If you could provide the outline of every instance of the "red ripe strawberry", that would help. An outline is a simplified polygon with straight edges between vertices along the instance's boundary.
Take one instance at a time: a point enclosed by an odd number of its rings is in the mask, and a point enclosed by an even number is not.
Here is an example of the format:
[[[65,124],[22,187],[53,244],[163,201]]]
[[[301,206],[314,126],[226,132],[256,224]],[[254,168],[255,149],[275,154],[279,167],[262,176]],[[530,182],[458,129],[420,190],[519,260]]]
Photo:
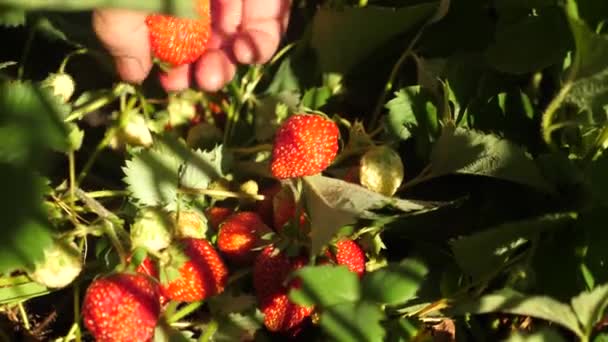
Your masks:
[[[173,255],[172,261],[177,265],[169,265],[163,270],[168,276],[166,281],[161,280],[161,285],[164,295],[173,300],[188,302],[200,301],[209,297],[223,292],[228,276],[228,271],[224,263],[212,245],[205,239],[186,238],[179,241],[179,246],[172,246],[177,249],[169,252]],[[174,266],[177,266],[179,273],[172,277],[170,273],[175,270]]]
[[[360,277],[364,274],[365,270],[365,253],[358,244],[354,241],[350,239],[342,239],[335,244],[335,252],[333,255],[328,251],[330,258],[339,265],[343,265],[347,266],[349,270],[355,273]]]
[[[334,122],[318,115],[299,114],[289,117],[279,128],[275,137],[270,168],[272,175],[279,179],[293,178],[311,175],[319,173],[325,169],[333,162],[338,150],[339,129]]]
[[[159,274],[157,266],[151,258],[147,257],[136,267],[136,272],[149,276],[158,280]],[[162,287],[159,292],[159,298],[161,306],[162,307],[170,300],[163,294]]]
[[[298,282],[293,280],[288,284],[284,283],[292,272],[302,267],[306,264],[306,259],[301,257],[291,258],[278,251],[272,246],[268,246],[260,253],[256,259],[253,272],[254,288],[258,301],[260,310],[264,313],[264,323],[268,330],[276,332],[292,332],[300,327],[306,318],[310,316],[313,311],[313,307],[303,307],[291,302],[288,297],[288,293],[291,288],[298,287]]]
[[[148,16],[145,21],[149,31],[151,48],[154,55],[163,61],[175,65],[179,65],[191,63],[198,59],[205,50],[211,33],[211,17],[209,0],[196,0],[196,9],[199,15],[197,19],[181,18],[159,14],[153,14]]]
[[[264,314],[264,324],[268,330],[276,332],[285,332],[292,335],[296,335],[306,318],[310,317],[314,310],[314,307],[304,307],[293,303],[289,300],[288,291],[282,291],[274,294],[263,300],[260,305],[260,309]]]
[[[159,295],[160,291],[158,284],[147,276],[139,274],[128,274],[120,273],[97,279],[91,283],[86,292],[83,303],[82,311],[84,324],[94,337],[96,341],[148,341],[152,339],[160,313]]]
[[[292,191],[288,188],[284,188],[279,192],[277,193],[273,199],[273,223],[275,230],[280,232],[287,223],[295,217],[296,213],[296,206],[294,197]],[[306,214],[302,211],[300,215],[299,226],[301,228],[305,226],[307,221]]]
[[[212,229],[217,230],[222,222],[232,214],[233,210],[230,208],[213,206],[209,208],[205,211],[209,224]]]
[[[237,263],[246,264],[252,261],[255,253],[252,249],[259,246],[262,242],[262,236],[272,231],[266,226],[259,215],[254,212],[240,212],[231,216],[222,223],[218,236],[217,243],[218,249],[229,259]]]

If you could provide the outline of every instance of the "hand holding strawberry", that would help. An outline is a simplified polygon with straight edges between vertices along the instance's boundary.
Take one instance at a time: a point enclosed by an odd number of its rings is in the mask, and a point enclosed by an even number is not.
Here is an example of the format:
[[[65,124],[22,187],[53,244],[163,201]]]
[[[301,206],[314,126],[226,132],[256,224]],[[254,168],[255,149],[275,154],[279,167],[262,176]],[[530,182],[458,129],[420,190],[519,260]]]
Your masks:
[[[195,79],[199,87],[208,91],[218,90],[231,80],[236,70],[237,63],[249,64],[256,63],[263,63],[269,60],[276,50],[282,35],[286,29],[289,16],[290,0],[223,1],[215,0],[202,0],[210,5],[212,19],[211,36],[206,46],[205,52],[192,65],[186,64],[176,68],[161,77],[162,84],[168,90],[178,90],[188,87],[191,77]],[[114,58],[119,76],[125,81],[139,83],[146,78],[152,67],[152,59],[149,30],[145,23],[147,14],[133,11],[109,9],[95,11],[93,18],[93,26],[99,38]]]

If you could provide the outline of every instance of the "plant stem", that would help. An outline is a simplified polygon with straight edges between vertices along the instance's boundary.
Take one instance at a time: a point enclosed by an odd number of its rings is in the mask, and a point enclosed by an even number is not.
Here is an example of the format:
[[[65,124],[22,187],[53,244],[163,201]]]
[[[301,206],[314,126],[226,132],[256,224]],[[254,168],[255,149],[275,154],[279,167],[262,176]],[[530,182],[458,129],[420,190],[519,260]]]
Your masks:
[[[71,151],[68,153],[69,175],[69,188],[70,198],[69,202],[71,207],[70,210],[75,211],[74,209],[76,200],[75,189],[77,186],[76,182],[75,169],[75,155],[73,150],[69,150]]]
[[[25,69],[25,65],[30,53],[32,45],[36,32],[38,29],[38,21],[36,21],[36,22],[33,26],[28,33],[28,34],[24,47],[23,53],[21,57],[21,62],[18,69],[18,73],[17,78],[22,81],[24,75]]]
[[[572,86],[572,82],[566,82],[562,87],[558,93],[553,99],[550,103],[545,111],[542,116],[542,121],[541,125],[542,135],[543,139],[547,145],[552,146],[551,135],[553,131],[555,126],[552,125],[557,111],[561,106]]]
[[[79,107],[72,112],[64,121],[69,122],[77,120],[81,118],[85,115],[89,113],[99,109],[112,102],[122,94],[132,92],[134,92],[134,88],[130,85],[125,83],[119,83],[108,93],[98,98]]]
[[[127,196],[131,193],[130,192],[125,190],[101,190],[97,191],[87,192],[88,197],[93,198],[97,198],[118,197],[123,197]]]
[[[23,302],[19,302],[18,304],[18,308],[25,330],[29,331],[31,328],[27,313],[23,304]]]
[[[66,68],[67,64],[71,58],[77,55],[80,55],[88,53],[88,49],[84,48],[81,48],[70,53],[64,58],[59,68],[58,72],[60,73],[64,73]]]
[[[373,112],[369,124],[369,126],[373,132],[374,131],[378,122],[380,114],[388,96],[389,92],[393,89],[393,85],[402,66],[407,59],[410,55],[414,46],[421,37],[423,32],[427,28],[428,23],[422,26],[408,45],[393,67],[390,73],[386,84],[377,103]]]
[[[68,342],[72,340],[73,339],[73,335],[76,334],[76,330],[77,330],[79,326],[78,323],[74,322],[67,334],[66,335],[63,339],[63,342]]]
[[[110,240],[113,246],[116,250],[122,263],[126,263],[127,258],[127,254],[125,249],[120,240],[116,232],[115,227],[113,223],[106,219],[105,219],[103,223],[104,233]]]
[[[168,319],[168,323],[171,324],[177,322],[183,318],[189,315],[193,312],[195,311],[202,306],[204,302],[203,301],[199,301],[197,302],[189,303],[189,304],[185,306],[170,317]]]
[[[199,189],[183,188],[183,187],[178,190],[182,193],[201,195],[204,195],[212,197],[226,197],[242,199],[251,199],[259,201],[264,200],[266,196],[234,192],[222,190],[208,189]]]
[[[199,342],[206,342],[210,341],[212,336],[214,335],[217,330],[219,325],[217,321],[215,320],[211,320],[207,326],[207,327],[204,332],[199,338]]]
[[[81,336],[79,323],[80,317],[80,298],[79,294],[80,292],[80,288],[78,283],[77,282],[74,286],[73,291],[73,299],[74,305],[73,303],[74,319],[74,332],[76,341],[79,342],[81,341]]]
[[[78,176],[76,182],[77,187],[87,175],[90,170],[91,169],[100,153],[108,146],[115,134],[115,129],[111,129],[106,132],[104,137],[100,143],[96,146],[95,150],[89,158]]]
[[[239,154],[254,154],[259,152],[268,151],[272,150],[273,145],[271,144],[262,144],[258,145],[249,147],[233,148],[227,148],[228,151],[231,152]]]

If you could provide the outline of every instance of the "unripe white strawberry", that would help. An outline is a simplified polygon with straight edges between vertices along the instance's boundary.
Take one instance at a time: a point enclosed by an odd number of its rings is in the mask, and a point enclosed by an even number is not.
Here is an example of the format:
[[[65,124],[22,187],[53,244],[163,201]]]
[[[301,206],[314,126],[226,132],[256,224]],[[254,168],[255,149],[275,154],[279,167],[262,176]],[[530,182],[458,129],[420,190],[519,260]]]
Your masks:
[[[121,148],[123,145],[128,144],[134,146],[150,147],[153,143],[153,138],[144,118],[140,113],[133,111],[135,112],[128,113],[127,121],[118,130],[110,142],[110,146],[115,149]]]
[[[140,247],[150,251],[156,252],[168,247],[172,240],[173,220],[169,214],[157,208],[145,208],[140,211],[133,224],[130,231],[132,247],[134,249]]]
[[[51,73],[42,83],[43,86],[51,89],[54,95],[59,97],[63,102],[67,102],[73,94],[75,90],[75,82],[73,78],[68,74],[64,73]]]
[[[395,194],[404,179],[404,167],[401,159],[397,152],[387,146],[376,146],[367,151],[362,157],[360,161],[359,177],[361,185],[371,190],[387,196],[391,196]]]
[[[55,241],[53,244],[44,250],[44,259],[34,265],[33,271],[29,272],[29,276],[35,281],[49,288],[62,288],[73,282],[76,277],[80,274],[83,266],[81,253],[74,243]]]
[[[200,239],[206,237],[206,233],[208,229],[208,225],[207,218],[203,215],[201,215],[193,211],[180,211],[178,219],[176,221],[176,213],[172,213],[171,216],[174,222],[177,221],[175,224],[175,233],[177,237],[184,238],[195,238]]]

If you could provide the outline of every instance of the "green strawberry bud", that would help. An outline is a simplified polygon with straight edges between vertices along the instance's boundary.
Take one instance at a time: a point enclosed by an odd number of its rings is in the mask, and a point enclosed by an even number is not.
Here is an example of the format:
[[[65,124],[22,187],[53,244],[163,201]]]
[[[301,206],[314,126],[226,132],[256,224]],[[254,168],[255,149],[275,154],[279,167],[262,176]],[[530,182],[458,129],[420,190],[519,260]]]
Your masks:
[[[126,121],[110,142],[110,146],[116,150],[126,144],[133,146],[139,146],[148,147],[153,144],[153,138],[144,118],[139,112],[132,111],[134,112],[129,113]]]
[[[404,167],[400,157],[397,152],[387,146],[376,146],[367,151],[360,160],[360,183],[365,187],[375,192],[388,196],[394,195],[404,179]]]
[[[33,280],[49,288],[62,288],[73,282],[76,277],[80,274],[83,266],[81,253],[75,244],[56,241],[53,244],[44,250],[44,258],[42,261],[35,263],[33,271],[28,274]]]
[[[130,231],[131,237],[132,249],[140,247],[144,248],[150,251],[157,252],[169,246],[172,238],[173,219],[165,212],[157,208],[145,208],[140,211],[133,224]]]
[[[73,78],[69,75],[64,73],[51,73],[42,83],[43,86],[52,89],[54,95],[62,99],[63,102],[67,102],[73,94],[75,90],[75,82]]]

